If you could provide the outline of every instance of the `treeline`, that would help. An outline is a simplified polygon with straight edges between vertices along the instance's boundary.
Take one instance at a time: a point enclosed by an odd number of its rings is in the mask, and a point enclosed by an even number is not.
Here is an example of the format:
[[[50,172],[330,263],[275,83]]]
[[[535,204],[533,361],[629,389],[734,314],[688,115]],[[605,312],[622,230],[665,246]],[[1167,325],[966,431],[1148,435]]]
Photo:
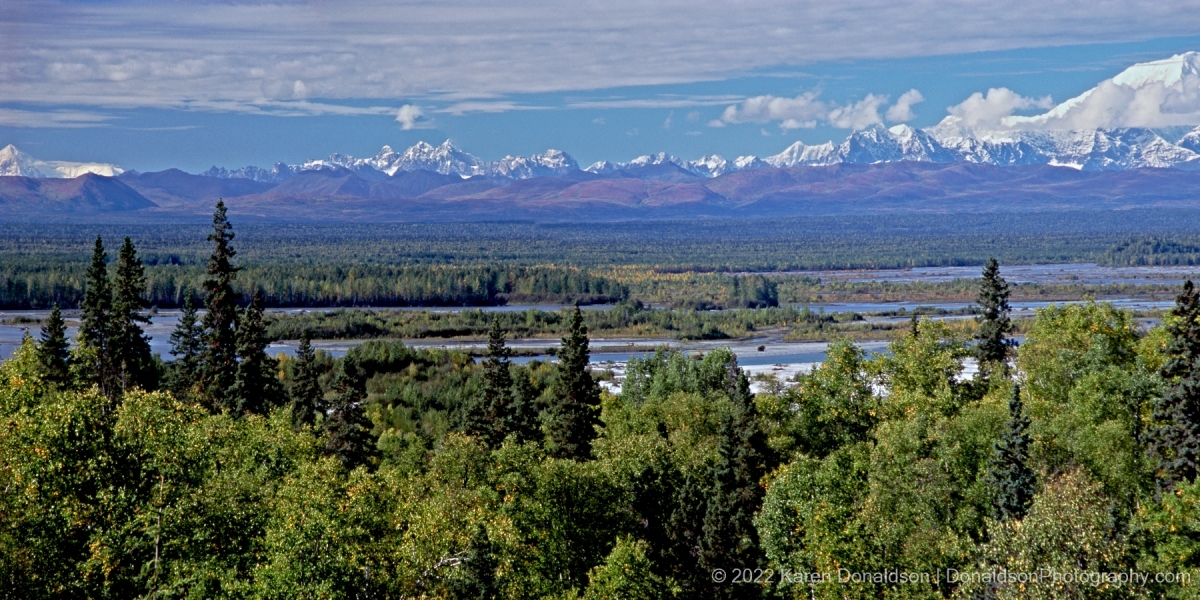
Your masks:
[[[268,316],[268,334],[273,339],[297,339],[306,331],[318,339],[429,338],[480,337],[487,334],[493,323],[498,323],[512,336],[521,338],[558,336],[563,334],[573,314],[571,310],[547,311],[537,309],[497,312],[477,310],[464,310],[460,312],[360,310],[343,309],[331,311],[315,311],[302,314],[272,314]],[[636,301],[625,301],[611,308],[582,311],[583,318],[589,330],[599,335],[640,337],[663,336],[687,340],[739,338],[751,335],[758,329],[784,328],[798,333],[811,330],[831,332],[836,324],[861,321],[863,317],[850,313],[826,314],[806,308],[782,307],[759,309],[738,309],[715,312],[669,309],[651,309]]]
[[[1136,239],[1154,239],[1195,246],[1200,212],[1188,210],[1138,210],[1130,211],[938,215],[903,215],[736,220],[538,224],[534,223],[292,224],[241,224],[240,259],[245,266],[274,264],[436,266],[511,266],[566,265],[587,269],[624,265],[678,272],[738,272],[982,265],[991,255],[1008,264],[1071,262],[1101,262],[1114,247]],[[139,247],[145,264],[204,265],[207,250],[200,225],[27,225],[0,224],[0,265],[11,259],[41,257],[58,261],[86,263],[86,247],[98,234],[110,240],[130,236]]]
[[[1151,237],[1128,240],[1115,245],[1105,252],[1097,262],[1101,264],[1116,266],[1169,266],[1200,265],[1200,244],[1194,239],[1166,239],[1159,237]]]
[[[517,303],[587,304],[617,302],[629,296],[626,286],[574,268],[549,266],[533,267],[408,266],[356,265],[260,264],[243,267],[233,289],[245,299],[260,293],[266,307],[311,306],[489,306]],[[47,308],[56,304],[63,308],[77,308],[84,299],[86,265],[43,259],[6,260],[0,268],[0,308],[17,309]],[[152,306],[181,307],[188,296],[197,301],[203,292],[204,267],[169,264],[146,265],[145,298]]]

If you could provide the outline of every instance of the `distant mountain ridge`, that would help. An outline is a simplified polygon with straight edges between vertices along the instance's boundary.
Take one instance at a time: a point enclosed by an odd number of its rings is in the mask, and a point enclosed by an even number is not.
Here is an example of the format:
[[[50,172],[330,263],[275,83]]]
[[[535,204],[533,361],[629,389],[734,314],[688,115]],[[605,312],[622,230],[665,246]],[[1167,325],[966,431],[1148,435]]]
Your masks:
[[[295,165],[277,164],[270,170],[252,167],[229,170],[215,166],[201,175],[219,178],[242,178],[277,184],[301,172],[325,169],[345,169],[377,181],[397,173],[423,170],[463,178],[482,176],[516,180],[562,175],[580,170],[598,175],[670,164],[693,176],[711,178],[748,169],[896,162],[972,163],[999,166],[1028,165],[1064,166],[1087,171],[1115,171],[1148,167],[1157,168],[1200,169],[1200,126],[1171,141],[1155,130],[1145,128],[1101,129],[1082,131],[1013,131],[971,136],[932,128],[918,129],[903,124],[888,128],[877,126],[851,133],[843,142],[812,145],[796,142],[774,156],[740,156],[730,161],[716,154],[689,161],[666,153],[639,156],[627,162],[598,161],[582,169],[568,153],[553,149],[529,157],[508,155],[496,161],[485,161],[446,141],[436,147],[423,141],[399,153],[385,145],[375,157],[361,158],[340,154]]]
[[[223,199],[234,214],[275,221],[367,222],[508,220],[565,221],[597,221],[639,219],[848,215],[896,212],[968,213],[1060,210],[1118,210],[1134,208],[1200,208],[1200,170],[1149,168],[1118,170],[1085,170],[1040,164],[993,165],[964,162],[907,161],[866,164],[838,163],[822,166],[760,167],[731,171],[715,177],[698,176],[671,162],[650,160],[600,173],[576,169],[559,174],[518,179],[483,174],[467,178],[425,170],[367,173],[336,166],[304,170],[279,183],[193,175],[174,169],[153,173],[125,173],[116,178],[89,174],[71,179],[0,176],[0,217],[59,219],[69,215],[118,214],[123,219],[206,218],[217,199]]]

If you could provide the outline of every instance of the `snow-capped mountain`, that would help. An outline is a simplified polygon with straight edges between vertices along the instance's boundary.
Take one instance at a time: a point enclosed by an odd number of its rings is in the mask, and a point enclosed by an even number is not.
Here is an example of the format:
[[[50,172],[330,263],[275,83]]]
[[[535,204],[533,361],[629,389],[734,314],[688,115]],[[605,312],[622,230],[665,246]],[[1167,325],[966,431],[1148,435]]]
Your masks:
[[[454,146],[448,139],[437,147],[421,141],[398,155],[388,146],[384,146],[380,153],[364,162],[376,169],[389,175],[402,171],[426,170],[442,174],[452,174],[464,177],[488,174],[488,166],[486,162]]]
[[[299,172],[299,167],[277,162],[271,170],[250,166],[231,170],[215,166],[199,175],[224,179],[235,179],[239,178],[268,183],[280,183]]]
[[[1120,170],[1145,167],[1164,168],[1172,167],[1189,169],[1200,168],[1200,154],[1184,146],[1172,144],[1153,130],[1138,128],[1067,131],[1058,130],[998,132],[969,137],[961,136],[949,137],[938,140],[941,145],[957,155],[958,160],[1004,166],[1019,164],[1045,164],[1070,167],[1083,170]]]
[[[233,170],[213,167],[201,175],[223,178],[239,177],[269,182],[282,181],[300,172],[327,169],[347,169],[369,180],[380,180],[397,173],[424,170],[446,175],[455,175],[465,178],[476,176],[493,176],[517,179],[558,175],[580,170],[577,162],[565,152],[553,149],[529,157],[509,155],[495,162],[485,161],[460,149],[447,140],[437,147],[422,141],[398,153],[390,146],[383,146],[379,153],[372,157],[359,159],[349,155],[335,153],[324,159],[313,159],[298,165],[277,164],[269,171],[255,167],[245,167]]]
[[[18,150],[15,146],[10,144],[0,150],[0,176],[18,176],[43,178],[49,176],[38,167],[35,160]]]
[[[44,161],[36,159],[20,151],[14,145],[10,144],[0,150],[0,176],[19,176],[39,178],[72,178],[89,173],[113,177],[125,171],[114,165],[103,163],[86,163],[62,161]]]
[[[525,157],[508,155],[490,165],[491,174],[519,179],[566,174],[571,172],[580,170],[576,161],[570,155],[558,150],[551,149],[541,154]]]
[[[711,178],[743,170],[768,167],[824,166],[843,163],[864,164],[905,161],[948,163],[965,162],[1003,166],[1045,164],[1087,170],[1121,170],[1142,167],[1200,169],[1200,127],[1185,131],[1174,144],[1153,129],[1133,128],[1072,131],[1052,130],[1020,130],[979,132],[973,135],[940,125],[922,130],[900,124],[887,129],[880,125],[853,133],[840,143],[829,142],[812,145],[795,142],[773,157],[740,156],[730,161],[716,154],[689,161],[666,153],[639,156],[627,162],[599,161],[581,170],[591,173],[605,174],[669,164],[699,177]],[[201,175],[223,178],[243,178],[272,183],[281,182],[300,172],[324,169],[347,169],[369,180],[380,180],[397,173],[421,170],[462,177],[481,176],[505,178],[514,180],[561,175],[581,169],[574,159],[563,151],[553,149],[533,156],[508,156],[496,161],[485,161],[445,141],[437,147],[422,141],[400,153],[385,145],[376,156],[362,159],[340,153],[294,165],[278,163],[270,170],[250,166],[232,170],[214,167]],[[0,152],[0,166],[16,173],[16,162]]]
[[[693,161],[688,161],[663,152],[653,155],[642,155],[628,162],[615,163],[608,161],[599,161],[587,167],[584,171],[599,174],[607,174],[621,170],[641,168],[667,164],[674,165],[697,176],[708,177],[715,177],[738,169],[733,167],[727,160],[716,154],[705,156]]]

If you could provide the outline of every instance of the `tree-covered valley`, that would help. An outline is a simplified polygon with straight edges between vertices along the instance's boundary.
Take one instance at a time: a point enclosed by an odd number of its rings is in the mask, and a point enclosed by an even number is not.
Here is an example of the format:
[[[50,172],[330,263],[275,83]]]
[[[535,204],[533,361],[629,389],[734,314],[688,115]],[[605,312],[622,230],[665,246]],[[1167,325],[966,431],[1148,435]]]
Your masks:
[[[732,351],[689,353],[666,348],[630,362],[620,388],[601,387],[589,364],[592,311],[566,310],[552,330],[563,339],[553,361],[514,362],[506,337],[523,334],[516,319],[473,313],[489,345],[480,360],[459,351],[412,348],[398,341],[368,340],[339,357],[311,348],[312,323],[293,320],[302,342],[296,356],[268,356],[271,327],[262,293],[243,294],[235,231],[218,208],[197,293],[186,297],[168,362],[150,354],[143,329],[149,306],[148,265],[129,238],[110,261],[104,239],[96,240],[83,277],[79,337],[70,341],[57,308],[0,369],[0,565],[4,597],[471,598],[1196,598],[1194,574],[1200,555],[1200,484],[1196,481],[1200,434],[1200,294],[1189,282],[1162,321],[1148,327],[1130,312],[1098,300],[1043,308],[1017,332],[1008,304],[1014,290],[993,260],[974,283],[971,328],[919,317],[905,323],[885,352],[867,353],[848,338],[835,339],[822,363],[781,388],[755,393]],[[788,309],[760,307],[738,318]]]

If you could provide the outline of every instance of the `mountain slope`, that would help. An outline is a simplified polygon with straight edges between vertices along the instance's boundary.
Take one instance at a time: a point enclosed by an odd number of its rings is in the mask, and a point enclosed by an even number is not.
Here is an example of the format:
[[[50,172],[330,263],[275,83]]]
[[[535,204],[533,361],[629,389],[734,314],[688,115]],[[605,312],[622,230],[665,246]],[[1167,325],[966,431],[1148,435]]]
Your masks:
[[[46,214],[99,213],[132,211],[155,207],[155,204],[124,183],[114,178],[89,173],[72,179],[0,176],[0,204],[6,212],[17,214]]]

